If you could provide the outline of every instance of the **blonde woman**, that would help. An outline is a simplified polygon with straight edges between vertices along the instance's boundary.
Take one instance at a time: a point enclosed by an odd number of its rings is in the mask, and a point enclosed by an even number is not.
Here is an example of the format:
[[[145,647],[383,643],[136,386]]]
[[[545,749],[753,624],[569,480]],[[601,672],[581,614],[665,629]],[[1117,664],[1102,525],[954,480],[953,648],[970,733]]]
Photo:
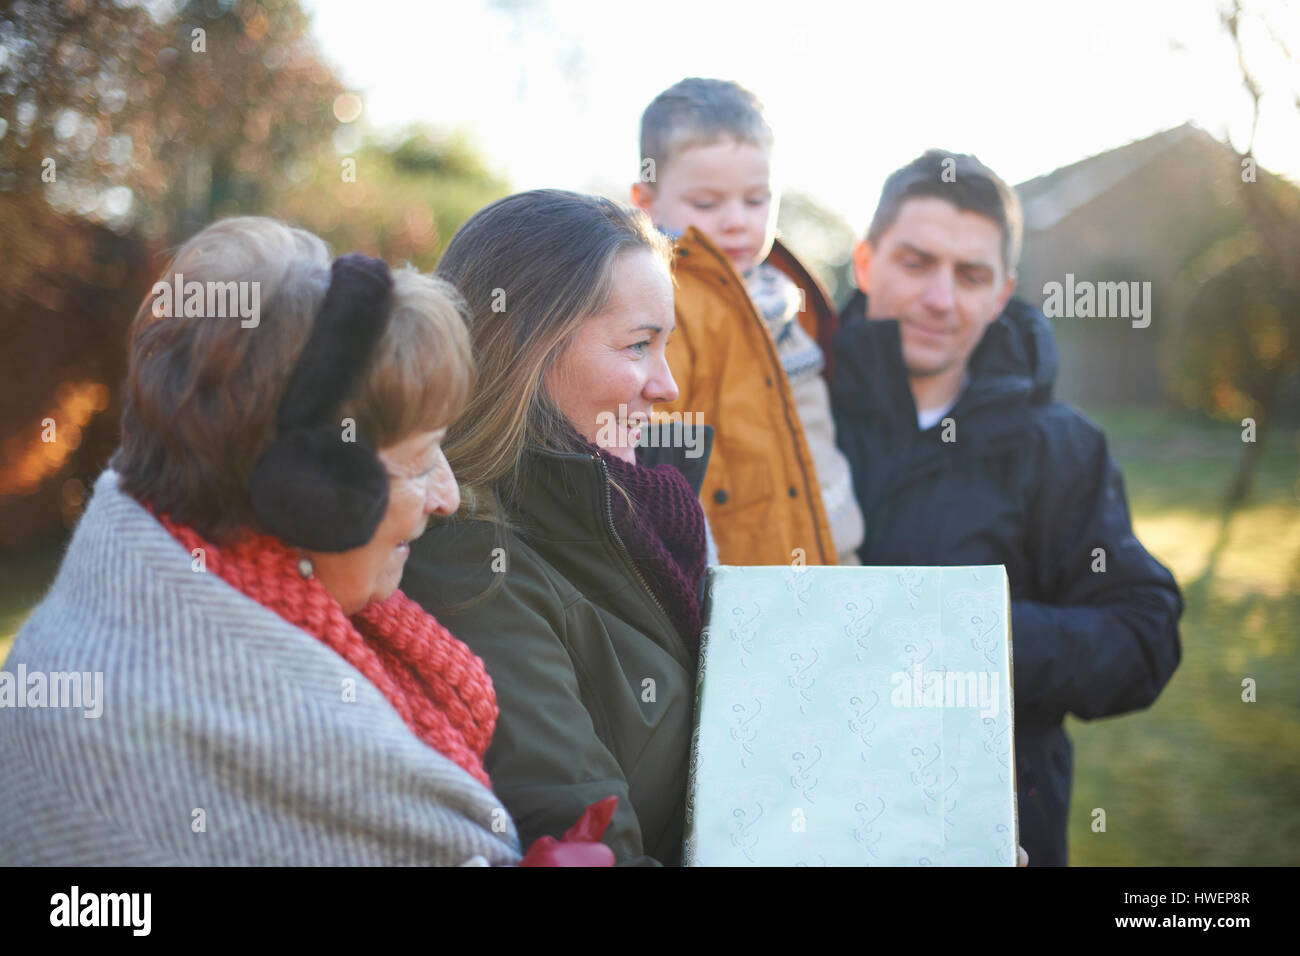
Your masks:
[[[674,321],[669,245],[642,213],[600,198],[542,189],[499,200],[473,216],[450,242],[437,271],[466,298],[479,377],[464,414],[447,434],[446,453],[462,483],[463,501],[454,520],[439,523],[415,546],[402,583],[408,594],[450,626],[484,661],[496,687],[501,715],[484,764],[525,840],[559,833],[589,802],[614,794],[620,803],[604,839],[620,863],[679,863],[706,550],[704,517],[698,498],[711,436],[706,426],[650,425],[652,405],[673,400],[678,392],[663,355]]]

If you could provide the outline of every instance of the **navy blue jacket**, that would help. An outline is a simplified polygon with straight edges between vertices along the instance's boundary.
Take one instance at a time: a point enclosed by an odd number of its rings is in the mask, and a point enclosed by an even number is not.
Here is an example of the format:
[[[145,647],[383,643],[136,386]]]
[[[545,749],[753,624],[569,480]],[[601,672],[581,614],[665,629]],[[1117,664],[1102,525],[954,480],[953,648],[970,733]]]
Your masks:
[[[1177,626],[1184,604],[1172,575],[1144,549],[1133,533],[1121,475],[1098,427],[1072,408],[1051,398],[1058,358],[1050,327],[1040,312],[1016,298],[988,328],[969,362],[970,381],[950,413],[955,441],[943,442],[943,422],[921,433],[903,362],[898,322],[865,319],[866,298],[859,292],[845,309],[833,341],[832,399],[839,445],[848,458],[867,530],[860,558],[870,565],[1006,565],[1012,596],[1016,768],[1021,839],[1033,865],[1066,865],[1066,827],[1074,753],[1061,721],[1067,712],[1088,720],[1149,707],[1170,678],[1182,655]]]

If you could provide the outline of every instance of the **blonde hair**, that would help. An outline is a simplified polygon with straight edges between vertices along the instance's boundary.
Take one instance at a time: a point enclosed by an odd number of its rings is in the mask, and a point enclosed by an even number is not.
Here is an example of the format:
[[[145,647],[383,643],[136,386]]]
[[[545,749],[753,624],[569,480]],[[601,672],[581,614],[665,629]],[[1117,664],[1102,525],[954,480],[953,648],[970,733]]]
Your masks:
[[[580,327],[609,303],[615,258],[630,251],[646,251],[668,267],[671,246],[642,212],[604,198],[545,188],[508,197],[481,209],[456,232],[436,271],[455,285],[467,303],[473,350],[480,374],[463,416],[449,431],[443,448],[462,485],[462,512],[509,525],[515,516],[524,450],[529,444],[553,451],[570,451],[572,429],[544,386],[547,374]]]
[[[210,225],[182,245],[136,313],[128,337],[129,368],[123,408],[121,445],[111,461],[125,490],[208,538],[219,539],[243,527],[259,529],[247,492],[248,475],[276,433],[275,415],[329,285],[331,256],[325,242],[309,232],[263,217],[232,217]],[[357,433],[378,450],[393,445],[416,432],[447,426],[460,413],[474,384],[472,356],[460,298],[448,283],[408,268],[395,271],[389,318],[384,333],[365,366],[354,394],[343,403],[338,415],[355,419]],[[184,283],[255,283],[260,307],[255,324],[247,328],[239,316],[187,315],[185,308],[156,309],[160,285],[171,285],[179,273]]]
[[[660,93],[642,113],[640,139],[641,161],[652,160],[658,175],[674,154],[691,147],[715,144],[729,138],[767,150],[774,146],[774,134],[766,119],[761,101],[751,92],[733,81],[687,77]],[[652,179],[645,184],[653,190],[656,182]]]

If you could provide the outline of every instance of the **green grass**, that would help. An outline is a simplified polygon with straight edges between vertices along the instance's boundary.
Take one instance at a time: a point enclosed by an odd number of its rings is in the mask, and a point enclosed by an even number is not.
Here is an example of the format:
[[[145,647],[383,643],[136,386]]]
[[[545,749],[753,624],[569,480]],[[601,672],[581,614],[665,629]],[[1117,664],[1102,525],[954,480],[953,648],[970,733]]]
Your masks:
[[[39,543],[20,553],[0,555],[0,667],[7,657],[14,638],[31,610],[42,598],[52,582],[61,559],[66,542],[57,537]]]
[[[1294,865],[1300,861],[1300,667],[1297,641],[1300,629],[1300,437],[1295,431],[1270,435],[1252,500],[1223,525],[1220,502],[1241,451],[1241,429],[1162,413],[1126,411],[1097,415],[1125,474],[1137,535],[1176,575],[1188,604],[1181,625],[1183,659],[1166,690],[1147,712],[1088,722],[1067,718],[1067,729],[1075,743],[1075,779],[1070,816],[1071,863],[1080,865]],[[1256,681],[1256,703],[1242,702],[1243,678]],[[1106,810],[1106,832],[1092,831],[1093,808]]]
[[[1219,502],[1241,452],[1240,429],[1163,412],[1127,411],[1096,414],[1124,471],[1137,534],[1149,549],[1175,572],[1188,603],[1181,625],[1184,658],[1167,689],[1148,711],[1090,722],[1067,719],[1067,728],[1075,742],[1075,776],[1070,815],[1071,862],[1077,865],[1294,865],[1300,862],[1300,544],[1300,433],[1279,431],[1270,436],[1252,501],[1222,526]],[[23,555],[0,560],[0,661],[7,655],[12,636],[53,577],[62,548],[55,541]],[[1243,703],[1241,681],[1248,676],[1256,680],[1256,703]],[[1092,832],[1093,807],[1106,810],[1106,832]]]

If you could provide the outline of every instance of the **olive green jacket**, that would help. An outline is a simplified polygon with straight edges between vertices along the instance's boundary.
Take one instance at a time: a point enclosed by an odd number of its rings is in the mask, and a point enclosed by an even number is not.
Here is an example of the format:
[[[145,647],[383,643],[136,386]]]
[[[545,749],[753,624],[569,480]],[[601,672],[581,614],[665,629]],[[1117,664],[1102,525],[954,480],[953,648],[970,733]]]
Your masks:
[[[680,864],[686,780],[696,683],[695,659],[628,556],[612,522],[608,466],[595,455],[553,453],[531,448],[526,454],[516,529],[508,531],[483,519],[438,523],[413,543],[401,587],[483,659],[494,683],[501,713],[485,762],[494,790],[517,825],[523,847],[542,835],[562,836],[589,804],[615,794],[620,803],[604,839],[622,864]],[[698,494],[711,448],[712,427],[702,425],[698,447],[669,446],[667,430],[680,425],[643,428],[650,446],[637,450],[639,463],[677,465]],[[496,583],[497,589],[467,608],[456,608]]]

